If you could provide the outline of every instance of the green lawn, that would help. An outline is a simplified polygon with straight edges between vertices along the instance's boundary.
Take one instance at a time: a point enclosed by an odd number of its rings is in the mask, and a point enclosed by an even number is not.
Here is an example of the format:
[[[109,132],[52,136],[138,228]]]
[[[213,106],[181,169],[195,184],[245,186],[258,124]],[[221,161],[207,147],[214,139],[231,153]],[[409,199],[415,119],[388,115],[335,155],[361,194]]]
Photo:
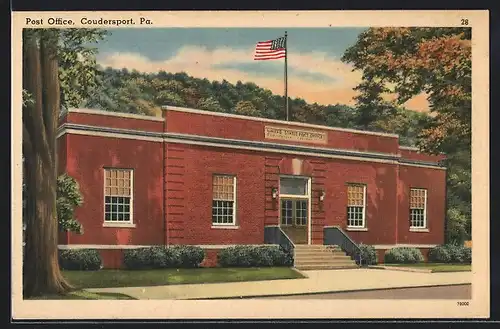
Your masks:
[[[35,300],[59,300],[63,299],[78,300],[97,300],[101,299],[110,300],[130,300],[135,298],[124,294],[116,293],[106,293],[104,292],[100,293],[96,293],[90,292],[83,290],[77,290],[64,295],[48,295],[39,297],[29,298]]]
[[[452,272],[471,271],[471,264],[457,264],[437,263],[419,263],[415,264],[381,264],[387,266],[404,267],[429,269],[433,272]]]
[[[63,271],[63,275],[71,284],[80,289],[91,288],[124,287],[155,286],[158,285],[194,284],[224,282],[253,281],[264,280],[287,279],[304,278],[301,274],[291,268],[283,267],[270,267],[268,268],[214,268],[180,269],[134,270],[111,270],[89,271]]]

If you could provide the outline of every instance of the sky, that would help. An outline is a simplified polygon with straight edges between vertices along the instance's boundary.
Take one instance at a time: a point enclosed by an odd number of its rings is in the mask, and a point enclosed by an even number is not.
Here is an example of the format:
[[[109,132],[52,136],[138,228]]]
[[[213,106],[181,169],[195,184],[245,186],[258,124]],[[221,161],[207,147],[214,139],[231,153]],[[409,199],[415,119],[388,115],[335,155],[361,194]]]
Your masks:
[[[288,96],[293,97],[300,97],[311,103],[316,102],[320,104],[341,104],[354,105],[353,97],[357,94],[353,89],[361,80],[361,72],[357,71],[353,72],[350,64],[342,63],[340,59],[346,49],[355,43],[358,36],[366,28],[330,28],[181,28],[109,29],[110,34],[96,45],[98,50],[97,63],[103,66],[152,73],[162,70],[173,73],[184,71],[194,77],[220,81],[224,79],[232,83],[240,82],[252,82],[279,95],[284,95],[284,59],[261,61],[254,61],[253,57],[256,43],[281,37],[287,30],[288,74]],[[424,96],[417,96],[406,104],[409,109],[425,111],[428,106]]]

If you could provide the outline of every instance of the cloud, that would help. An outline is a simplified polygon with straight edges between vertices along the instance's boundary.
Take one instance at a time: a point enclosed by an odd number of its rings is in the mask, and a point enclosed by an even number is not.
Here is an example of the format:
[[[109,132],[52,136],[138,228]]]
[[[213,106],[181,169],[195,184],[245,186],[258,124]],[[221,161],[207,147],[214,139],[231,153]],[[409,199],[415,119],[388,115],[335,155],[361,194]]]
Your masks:
[[[99,64],[106,67],[134,69],[141,72],[153,73],[162,70],[169,72],[179,72],[183,71],[194,77],[220,81],[224,79],[232,83],[239,81],[246,82],[253,82],[261,87],[270,89],[274,94],[284,95],[283,70],[283,60],[253,62],[253,49],[243,49],[219,48],[212,50],[203,47],[191,46],[184,46],[173,57],[162,60],[153,60],[136,53],[125,53],[121,52],[101,54],[98,59]],[[353,89],[361,80],[361,72],[352,72],[352,67],[322,52],[310,52],[308,53],[290,53],[288,57],[288,96],[293,97],[300,97],[309,102],[316,102],[322,104],[343,104],[354,105],[353,97],[357,94]],[[421,100],[417,100],[410,104],[421,106]]]

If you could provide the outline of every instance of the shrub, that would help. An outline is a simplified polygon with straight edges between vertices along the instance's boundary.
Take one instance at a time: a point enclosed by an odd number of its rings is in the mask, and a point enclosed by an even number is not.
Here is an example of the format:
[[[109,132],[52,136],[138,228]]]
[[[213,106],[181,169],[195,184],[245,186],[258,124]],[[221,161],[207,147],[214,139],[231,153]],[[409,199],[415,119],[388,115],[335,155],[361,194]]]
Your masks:
[[[358,245],[361,251],[361,265],[373,265],[377,264],[378,260],[377,259],[377,253],[374,247],[369,245],[361,244]]]
[[[126,268],[131,269],[140,269],[147,268],[151,266],[150,258],[146,250],[148,248],[139,248],[137,249],[128,249],[124,250],[124,255],[123,262]]]
[[[289,251],[283,248],[274,246],[242,246],[229,247],[221,250],[218,254],[218,264],[223,267],[259,267],[282,266],[291,266],[293,263],[293,257]]]
[[[167,247],[161,246],[154,246],[152,247],[144,248],[142,253],[146,255],[139,257],[145,260],[145,266],[152,268],[165,268],[169,265],[177,265],[178,261],[177,260],[173,261],[167,256],[172,253]]]
[[[471,255],[472,257],[471,248],[462,245],[452,244],[447,244],[434,247],[429,252],[429,260],[433,262],[450,263],[471,263]]]
[[[424,261],[424,258],[421,252],[418,248],[400,247],[396,247],[386,251],[384,258],[385,263],[401,263],[405,264],[418,263]]]
[[[155,246],[146,248],[128,249],[124,251],[124,265],[130,269],[148,269],[171,268],[193,268],[198,267],[205,257],[205,253],[200,247],[190,246],[175,246],[171,247],[161,246]]]
[[[446,263],[450,263],[451,258],[450,254],[448,250],[449,249],[444,246],[436,246],[429,251],[428,258],[430,262]]]
[[[61,269],[66,270],[80,270],[89,271],[98,270],[102,268],[102,260],[100,255],[98,251],[94,249],[75,249],[71,250],[63,250],[59,251],[59,264]]]
[[[176,259],[179,267],[186,268],[194,268],[199,266],[205,257],[205,253],[203,249],[195,246],[184,245],[182,246],[177,246],[169,248],[173,253],[172,258]]]
[[[450,244],[449,244],[445,246],[447,249],[450,255],[450,262],[453,263],[462,263],[463,261],[463,251],[464,247],[460,245]]]
[[[281,252],[275,254],[275,262],[276,266],[293,266],[294,262],[294,256],[293,249],[285,247],[280,246],[279,249]]]
[[[471,264],[472,260],[472,249],[468,247],[463,247],[463,263],[466,263]]]

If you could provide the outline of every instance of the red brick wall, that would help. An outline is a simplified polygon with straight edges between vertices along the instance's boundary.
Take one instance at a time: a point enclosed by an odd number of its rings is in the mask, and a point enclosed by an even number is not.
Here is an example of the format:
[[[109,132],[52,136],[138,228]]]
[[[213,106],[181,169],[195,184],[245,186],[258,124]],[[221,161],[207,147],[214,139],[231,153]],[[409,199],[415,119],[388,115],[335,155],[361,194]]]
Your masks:
[[[325,225],[340,225],[355,242],[367,244],[394,244],[396,233],[395,227],[396,221],[396,207],[397,165],[380,163],[358,162],[342,160],[334,160],[327,165],[327,180],[328,184],[324,203]],[[367,231],[347,231],[347,183],[359,183],[366,184],[366,223]],[[322,231],[318,234],[321,238],[318,242],[322,242]]]
[[[229,138],[245,140],[273,142],[285,144],[298,144],[345,149],[362,150],[377,152],[398,153],[398,140],[396,137],[365,134],[316,128],[304,127],[293,125],[280,124],[272,122],[266,122],[236,118],[189,113],[174,111],[166,111],[166,131],[171,132],[216,137]],[[327,132],[328,137],[328,141],[327,145],[321,144],[281,140],[264,139],[264,126],[283,127],[294,129],[300,129]]]
[[[167,180],[174,183],[167,183],[167,213],[169,225],[169,244],[210,244],[263,243],[263,225],[276,225],[279,220],[278,204],[271,196],[271,188],[279,186],[279,174],[291,174],[282,163],[291,161],[294,157],[234,150],[228,151],[196,146],[185,146],[170,144],[167,149],[176,148],[167,152]],[[323,238],[323,227],[329,225],[339,225],[346,230],[347,223],[347,182],[367,184],[367,200],[366,217],[368,231],[348,231],[349,236],[355,241],[369,244],[422,243],[440,243],[443,236],[444,218],[437,217],[430,227],[431,233],[410,233],[407,218],[409,199],[403,194],[398,195],[398,166],[393,164],[361,162],[334,159],[330,160],[310,158],[300,158],[306,162],[313,178],[312,183],[312,243],[322,244]],[[212,228],[211,221],[212,173],[233,174],[237,175],[237,200],[239,229],[231,230]],[[429,192],[428,209],[433,208],[432,214],[444,213],[444,195],[435,195],[434,191],[443,191],[444,180],[440,181],[438,176],[445,171],[416,167],[403,166],[401,179],[407,180],[416,178],[419,183],[434,187]],[[413,237],[396,240],[397,231],[396,222],[398,217],[399,236]],[[325,200],[320,204],[319,193],[321,189],[325,190]],[[409,167],[415,172],[409,177],[406,173]],[[401,182],[401,190],[410,183]],[[403,210],[398,213],[397,205]],[[186,191],[198,191],[193,194]]]
[[[294,157],[235,150],[228,151],[196,146],[186,146],[170,144],[167,148],[167,213],[170,244],[222,244],[245,243],[263,243],[263,225],[276,225],[279,221],[278,203],[271,197],[271,188],[279,186],[279,174],[292,174],[283,163],[291,161]],[[370,244],[394,244],[396,240],[396,210],[397,176],[396,165],[389,164],[318,159],[310,158],[304,161],[313,178],[312,183],[312,243],[323,243],[323,227],[327,225],[341,225],[345,230],[347,223],[347,194],[347,182],[367,184],[367,207],[366,211],[368,232],[348,232],[355,241]],[[212,177],[214,173],[237,175],[237,219],[240,227],[236,229],[211,228]],[[319,195],[321,189],[325,189],[325,200],[320,204]]]
[[[327,225],[339,225],[345,229],[347,224],[347,182],[367,184],[367,232],[347,232],[357,242],[369,244],[384,244],[407,243],[438,244],[444,242],[445,170],[370,162],[297,156],[240,150],[134,140],[75,135],[66,135],[59,139],[59,165],[78,181],[84,198],[84,206],[77,209],[76,216],[83,225],[86,232],[83,236],[71,234],[69,244],[124,244],[147,245],[161,244],[166,240],[171,244],[244,244],[263,243],[264,225],[276,225],[279,218],[279,205],[271,196],[271,188],[279,186],[279,174],[293,174],[290,163],[295,158],[303,160],[302,172],[312,177],[312,242],[321,244],[323,240],[323,227]],[[254,140],[264,140],[264,126],[277,124],[249,120],[167,111],[167,131]],[[134,168],[134,222],[137,228],[107,228],[102,226],[104,217],[103,170],[104,166]],[[237,229],[212,228],[211,216],[212,198],[212,177],[214,173],[237,175]],[[326,130],[328,134],[330,147],[397,153],[397,138],[366,135]],[[121,128],[162,131],[162,122],[75,113],[69,113],[66,121],[71,122]],[[428,188],[428,212],[429,233],[409,232],[409,204],[408,195],[410,187]],[[429,161],[429,156],[401,149],[402,155]],[[164,229],[163,202],[166,208],[167,234]],[[319,202],[319,193],[323,188],[326,194],[324,202]],[[61,235],[61,243],[65,243],[65,237]],[[165,160],[165,177],[162,167]],[[299,125],[290,127],[300,129]]]
[[[102,249],[97,251],[101,254],[101,256],[103,267],[103,268],[108,269],[115,269],[124,268],[123,260],[124,254],[124,249]]]
[[[167,146],[167,181],[166,192],[168,231],[168,244],[248,244],[263,243],[265,197],[264,180],[264,157],[247,151],[207,149],[202,147],[172,144]],[[212,228],[212,174],[228,174],[237,176],[237,198],[236,229]]]
[[[398,199],[399,203],[398,210],[398,238],[397,243],[404,244],[440,244],[444,243],[445,208],[446,170],[406,166],[400,166],[399,172],[400,178],[400,183],[398,187]],[[427,189],[427,225],[430,232],[410,232],[409,228],[410,224],[409,217],[409,198],[410,188],[422,188]]]
[[[58,175],[60,175],[66,172],[67,154],[67,135],[64,135],[57,139],[57,150],[58,148],[57,164],[58,168],[57,169]]]
[[[69,135],[67,139],[68,146],[67,165],[67,172],[78,181],[84,202],[83,206],[76,208],[75,216],[83,225],[85,233],[82,235],[70,234],[70,244],[101,244],[108,245],[123,244],[148,245],[163,244],[164,238],[164,225],[162,209],[163,196],[162,185],[162,143],[126,139],[106,138],[93,136]],[[136,225],[136,228],[119,228],[103,227],[104,215],[104,167],[134,168],[133,190],[134,194],[133,220]]]

